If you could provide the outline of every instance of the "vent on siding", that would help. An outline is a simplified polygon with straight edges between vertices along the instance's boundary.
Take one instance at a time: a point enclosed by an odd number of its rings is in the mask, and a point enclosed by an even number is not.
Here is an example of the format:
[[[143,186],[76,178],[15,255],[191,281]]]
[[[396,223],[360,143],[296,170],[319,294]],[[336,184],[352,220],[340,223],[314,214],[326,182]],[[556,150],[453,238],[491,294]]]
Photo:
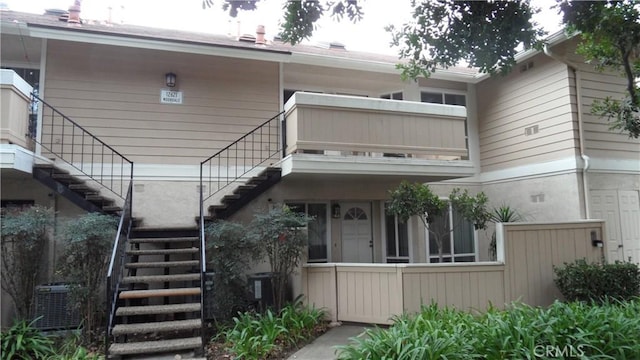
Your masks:
[[[545,195],[544,193],[541,193],[537,194],[531,195],[531,202],[536,203],[541,203],[545,201]]]
[[[534,126],[526,127],[524,130],[525,137],[526,136],[528,136],[536,134],[539,132],[539,126],[537,125],[532,125]]]
[[[35,299],[34,318],[39,318],[34,325],[38,329],[43,330],[64,329],[77,328],[80,324],[79,312],[74,310],[69,301],[69,285],[44,285],[35,287]]]
[[[521,65],[520,70],[521,73],[529,70],[534,67],[534,62],[532,61],[529,62]]]

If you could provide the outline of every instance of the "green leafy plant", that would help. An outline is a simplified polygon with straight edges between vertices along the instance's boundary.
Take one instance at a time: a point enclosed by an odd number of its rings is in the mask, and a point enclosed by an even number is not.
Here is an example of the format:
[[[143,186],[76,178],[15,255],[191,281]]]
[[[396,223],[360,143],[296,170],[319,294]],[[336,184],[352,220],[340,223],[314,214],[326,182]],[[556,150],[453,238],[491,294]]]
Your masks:
[[[504,204],[497,207],[492,208],[489,212],[489,220],[496,223],[504,223],[524,221],[526,218],[513,208]],[[489,247],[489,256],[491,260],[495,261],[497,257],[496,238],[496,233],[497,232],[493,231],[491,241]]]
[[[64,229],[63,236],[65,243],[64,250],[59,262],[59,272],[71,285],[70,295],[73,302],[80,310],[84,325],[83,330],[84,340],[90,343],[94,340],[94,333],[104,317],[104,301],[103,290],[109,258],[117,229],[117,219],[113,216],[94,213],[89,213],[69,222]]]
[[[259,254],[267,258],[272,276],[271,280],[274,294],[274,305],[276,309],[281,309],[284,304],[289,283],[289,279],[299,264],[307,243],[307,237],[306,228],[308,223],[312,218],[303,213],[294,212],[284,205],[280,208],[275,208],[265,214],[256,214],[249,226],[249,231],[248,235],[256,245]]]
[[[37,329],[33,325],[38,319],[28,323],[24,320],[16,322],[9,330],[1,333],[1,360],[25,360],[44,359],[54,354],[53,341],[48,337],[44,335]]]
[[[57,340],[54,346],[55,350],[55,354],[46,358],[49,360],[99,360],[104,359],[104,356],[88,350],[86,347],[82,346],[82,338],[81,329],[67,333],[64,337],[56,339]]]
[[[43,264],[43,256],[49,232],[54,222],[54,214],[51,209],[39,206],[33,206],[24,209],[16,210],[9,210],[2,216],[1,237],[1,253],[2,269],[1,273],[2,287],[12,299],[15,305],[18,319],[27,319],[32,308],[34,288],[42,274]]]
[[[250,266],[251,262],[258,259],[259,253],[253,238],[247,235],[247,229],[241,224],[223,221],[218,221],[206,227],[208,267],[214,274],[213,278],[214,286],[214,301],[216,312],[223,320],[231,318],[238,310],[242,310],[247,301],[247,284],[245,272]]]
[[[474,196],[469,195],[468,190],[453,189],[449,196],[449,201],[444,200],[434,193],[428,185],[420,183],[410,183],[404,180],[398,187],[389,192],[391,198],[388,209],[390,213],[397,215],[400,220],[406,222],[411,216],[418,216],[425,227],[434,238],[438,249],[439,261],[443,262],[443,242],[461,224],[457,223],[451,224],[448,216],[443,216],[450,206],[462,216],[474,224],[475,229],[484,229],[489,218],[486,206],[488,199],[485,194],[481,192]],[[437,218],[444,218],[438,223]]]
[[[637,340],[640,332],[640,299],[626,302],[604,302],[599,305],[583,303],[565,303],[557,301],[547,308],[539,308],[517,303],[502,311],[490,306],[484,314],[476,315],[448,308],[440,309],[435,304],[424,306],[418,314],[394,317],[394,324],[387,329],[376,328],[369,330],[362,336],[352,339],[351,343],[338,348],[338,360],[367,359],[375,360],[390,359],[403,360],[410,359],[513,359],[558,358],[605,359],[636,359],[640,357],[640,344]]]
[[[585,259],[580,259],[571,264],[565,263],[563,267],[554,267],[555,276],[554,281],[567,301],[592,301],[601,302],[606,300],[607,298],[619,300],[628,300],[640,295],[640,270],[637,264],[629,262],[618,262],[610,264],[587,263]]]
[[[325,311],[302,305],[302,299],[298,298],[295,302],[284,307],[280,312],[276,313],[269,309],[263,314],[250,312],[240,313],[233,319],[233,325],[229,328],[222,331],[220,336],[227,345],[228,349],[239,359],[257,359],[279,358],[288,349],[294,347],[309,340],[319,332],[326,329]]]

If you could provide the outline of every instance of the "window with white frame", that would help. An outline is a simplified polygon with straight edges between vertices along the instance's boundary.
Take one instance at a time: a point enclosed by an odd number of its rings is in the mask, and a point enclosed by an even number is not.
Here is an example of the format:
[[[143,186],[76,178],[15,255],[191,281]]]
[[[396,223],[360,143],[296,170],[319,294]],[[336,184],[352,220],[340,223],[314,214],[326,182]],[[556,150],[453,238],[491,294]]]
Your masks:
[[[397,92],[396,92],[384,94],[380,95],[380,98],[385,99],[399,100],[403,100],[403,92],[401,91]]]
[[[306,214],[313,218],[308,224],[307,230],[308,236],[308,262],[312,263],[315,262],[319,263],[328,261],[328,251],[327,247],[328,239],[328,207],[326,203],[288,203],[286,204],[292,211],[301,212]]]
[[[392,214],[387,211],[387,204],[385,204],[385,224],[386,246],[386,263],[410,263],[409,243],[410,244],[409,238],[408,223],[400,221],[396,215]]]
[[[477,258],[477,246],[476,233],[473,223],[463,217],[449,205],[448,211],[442,216],[436,218],[432,225],[432,229],[436,232],[440,233],[441,237],[443,253],[442,262],[474,262]],[[440,262],[439,253],[436,238],[431,231],[427,231],[429,262],[434,263]],[[444,232],[440,229],[446,229]]]

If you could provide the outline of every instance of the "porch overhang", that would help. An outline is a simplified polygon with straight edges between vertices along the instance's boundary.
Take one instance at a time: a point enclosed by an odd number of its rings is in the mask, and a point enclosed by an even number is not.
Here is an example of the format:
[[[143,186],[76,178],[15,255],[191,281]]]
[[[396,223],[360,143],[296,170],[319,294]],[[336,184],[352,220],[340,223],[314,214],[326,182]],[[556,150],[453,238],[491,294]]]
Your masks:
[[[396,158],[374,157],[332,155],[302,154],[291,154],[281,160],[282,176],[303,175],[363,176],[369,177],[392,177],[418,181],[439,181],[473,176],[477,171],[470,160],[432,160],[408,158]]]

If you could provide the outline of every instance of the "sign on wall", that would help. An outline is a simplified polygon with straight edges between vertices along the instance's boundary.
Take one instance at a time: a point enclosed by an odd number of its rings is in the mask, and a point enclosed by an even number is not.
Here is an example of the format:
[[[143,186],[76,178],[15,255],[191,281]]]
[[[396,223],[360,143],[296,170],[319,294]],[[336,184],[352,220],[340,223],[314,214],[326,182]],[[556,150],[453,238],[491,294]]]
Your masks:
[[[160,103],[167,104],[182,104],[183,100],[182,93],[181,91],[165,90],[161,90],[160,99]]]

